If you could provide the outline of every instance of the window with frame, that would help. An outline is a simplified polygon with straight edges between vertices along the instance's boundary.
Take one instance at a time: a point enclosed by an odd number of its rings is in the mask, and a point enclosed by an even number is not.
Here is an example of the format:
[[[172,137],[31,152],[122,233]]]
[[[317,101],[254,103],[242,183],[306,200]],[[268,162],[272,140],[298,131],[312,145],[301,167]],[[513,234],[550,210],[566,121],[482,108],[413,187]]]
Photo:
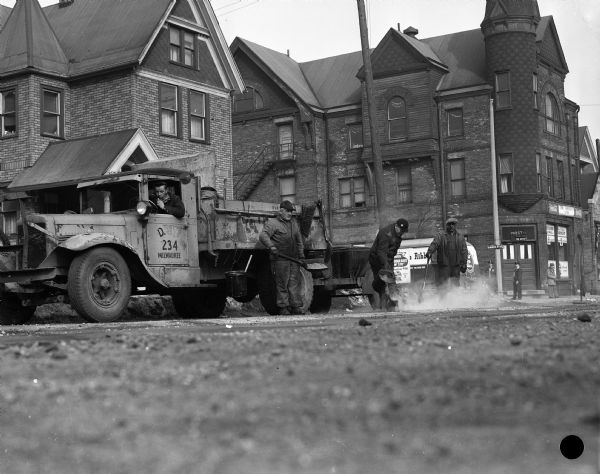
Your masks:
[[[465,165],[464,158],[459,158],[450,160],[449,164],[450,172],[450,189],[452,197],[461,197],[465,196],[466,192]]]
[[[280,198],[281,201],[285,200],[289,200],[290,202],[295,203],[296,191],[296,180],[295,176],[288,176],[279,178]]]
[[[532,83],[533,97],[533,101],[534,109],[539,109],[538,92],[538,76],[536,73],[532,73]]]
[[[280,160],[294,159],[294,148],[293,131],[293,127],[292,123],[287,123],[278,125],[278,156]]]
[[[537,190],[538,192],[542,192],[543,184],[543,173],[541,155],[540,153],[536,153],[536,184]]]
[[[196,38],[194,33],[173,26],[169,26],[169,32],[170,44],[169,57],[171,61],[195,68],[197,66],[196,53]]]
[[[463,108],[454,108],[447,110],[448,136],[450,137],[463,136],[464,132],[463,117]]]
[[[160,132],[162,135],[175,136],[175,137],[179,135],[179,106],[178,87],[166,84],[160,84],[159,89],[160,111]]]
[[[402,97],[396,96],[391,99],[388,103],[387,111],[388,121],[388,131],[389,141],[407,139],[407,126],[406,103]]]
[[[349,147],[350,149],[363,148],[363,129],[362,124],[348,124],[348,133]]]
[[[552,158],[548,156],[546,156],[546,178],[547,176],[546,182],[547,180],[546,190],[549,196],[554,196],[553,183],[553,173]]]
[[[506,108],[511,106],[510,76],[509,72],[500,72],[495,74],[495,86],[496,104],[497,108]]]
[[[4,138],[15,136],[17,132],[16,96],[16,89],[8,89],[6,90],[0,91],[0,129],[1,137]]]
[[[514,191],[513,174],[513,163],[511,154],[501,154],[499,157],[499,170],[500,186],[499,193],[510,193]]]
[[[556,135],[560,135],[560,122],[558,104],[555,97],[551,93],[547,93],[545,100],[545,113],[546,131],[552,134]]]
[[[340,208],[366,207],[366,186],[364,177],[353,177],[351,178],[347,178],[339,179]]]
[[[208,139],[207,120],[208,112],[208,97],[203,93],[189,90],[189,116],[190,136],[190,140],[199,141],[207,141]]]
[[[557,160],[557,193],[556,197],[561,198],[565,197],[564,176],[564,164],[561,160]]]
[[[396,179],[397,199],[397,203],[412,203],[412,185],[411,166],[404,166],[396,170]]]
[[[41,134],[46,136],[57,137],[61,137],[64,135],[64,131],[63,92],[55,89],[42,88],[42,99],[41,122]]]
[[[234,95],[233,112],[238,113],[250,112],[264,108],[264,102],[262,96],[256,88],[252,87],[246,87],[246,90],[242,93]]]

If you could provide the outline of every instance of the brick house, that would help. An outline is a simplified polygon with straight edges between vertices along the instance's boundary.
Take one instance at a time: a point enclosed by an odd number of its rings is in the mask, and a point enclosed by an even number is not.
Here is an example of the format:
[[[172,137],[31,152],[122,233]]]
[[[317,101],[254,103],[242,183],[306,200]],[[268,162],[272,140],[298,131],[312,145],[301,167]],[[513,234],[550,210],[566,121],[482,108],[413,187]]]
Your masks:
[[[13,8],[0,7],[0,170],[1,230],[10,236],[16,232],[19,206],[23,204],[45,212],[61,212],[76,198],[74,185],[81,177],[123,170],[132,163],[186,156],[188,163],[210,161],[216,185],[221,194],[231,187],[231,93],[243,90],[243,83],[208,0],[62,0],[57,4],[41,8],[37,0],[18,0]]]
[[[560,294],[570,294],[578,285],[583,236],[578,139],[578,106],[564,96],[564,83],[568,68],[552,16],[541,16],[536,0],[487,0],[480,28],[422,40],[412,26],[401,32],[391,28],[371,52],[378,136],[384,167],[385,194],[391,220],[401,216],[407,218],[416,237],[431,237],[449,215],[458,217],[460,229],[477,249],[482,268],[496,255],[486,247],[493,242],[491,142],[491,119],[493,115],[504,283],[504,289],[511,289],[512,270],[517,259],[523,267],[525,292],[540,293],[545,286],[548,266],[557,269]],[[372,172],[372,157],[361,51],[297,64],[291,57],[237,37],[230,46],[248,89],[233,98],[234,193],[241,198],[276,201],[285,197],[303,203],[322,198],[331,239],[335,245],[371,244],[377,229]]]

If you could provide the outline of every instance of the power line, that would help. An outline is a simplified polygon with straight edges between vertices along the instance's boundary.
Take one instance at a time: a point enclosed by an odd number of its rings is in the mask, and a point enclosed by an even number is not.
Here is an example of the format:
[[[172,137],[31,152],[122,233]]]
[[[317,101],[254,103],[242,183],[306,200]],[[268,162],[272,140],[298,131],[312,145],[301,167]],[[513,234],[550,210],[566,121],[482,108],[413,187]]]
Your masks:
[[[243,5],[220,14],[219,13],[219,17],[223,17],[230,14],[248,7],[255,4],[259,2],[261,0],[255,0],[250,3]],[[225,8],[228,6],[234,5],[236,2],[233,3],[228,5],[220,8]]]

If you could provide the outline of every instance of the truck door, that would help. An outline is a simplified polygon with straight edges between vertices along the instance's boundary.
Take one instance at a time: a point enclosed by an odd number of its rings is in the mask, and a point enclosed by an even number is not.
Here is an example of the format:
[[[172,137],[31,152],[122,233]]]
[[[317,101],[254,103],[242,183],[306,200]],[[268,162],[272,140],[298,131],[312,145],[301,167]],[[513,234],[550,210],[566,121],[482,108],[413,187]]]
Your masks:
[[[179,218],[166,214],[153,214],[149,216],[145,229],[147,246],[146,261],[147,265],[181,265],[185,266],[189,265],[188,228],[188,221],[187,217]]]

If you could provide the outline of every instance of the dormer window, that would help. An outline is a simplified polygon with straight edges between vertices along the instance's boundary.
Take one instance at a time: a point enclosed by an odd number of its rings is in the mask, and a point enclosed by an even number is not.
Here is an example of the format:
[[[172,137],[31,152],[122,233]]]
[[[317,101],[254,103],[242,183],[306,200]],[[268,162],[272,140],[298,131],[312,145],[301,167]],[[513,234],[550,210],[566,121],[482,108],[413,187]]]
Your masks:
[[[189,67],[196,67],[197,63],[196,58],[196,41],[194,33],[171,26],[169,27],[170,45],[170,60],[176,63],[179,63]]]
[[[234,97],[234,103],[233,110],[235,113],[239,113],[250,112],[264,108],[264,104],[263,99],[261,95],[255,88],[251,87],[247,87],[245,92],[241,94],[236,94]]]
[[[390,141],[406,139],[407,137],[407,126],[406,105],[404,100],[402,97],[396,96],[391,99],[388,103],[387,111],[388,117],[388,125],[389,139]]]

